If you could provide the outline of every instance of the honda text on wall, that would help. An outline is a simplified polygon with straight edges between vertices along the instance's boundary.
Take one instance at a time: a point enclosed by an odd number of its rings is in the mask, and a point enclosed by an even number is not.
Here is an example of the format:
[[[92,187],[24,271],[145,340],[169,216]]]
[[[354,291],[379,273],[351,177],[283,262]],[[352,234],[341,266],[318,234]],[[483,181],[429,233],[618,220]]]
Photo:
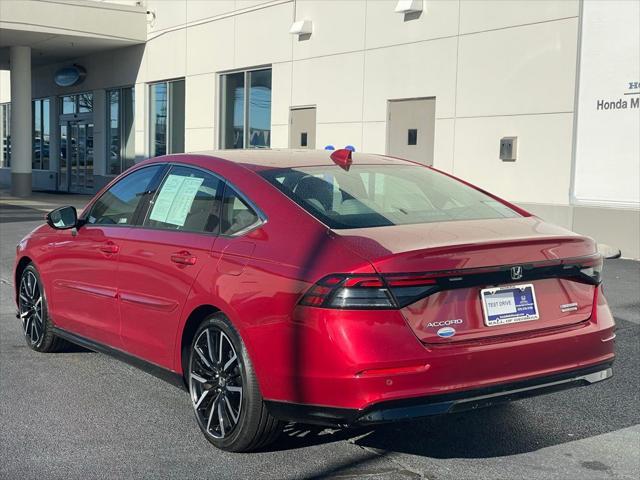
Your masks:
[[[600,285],[603,261],[592,240],[547,223],[521,209],[450,175],[405,160],[340,150],[334,152],[261,150],[166,156],[142,162],[119,176],[93,199],[79,216],[73,207],[62,207],[47,214],[47,221],[19,242],[15,267],[16,300],[27,343],[38,352],[58,351],[69,341],[130,361],[187,386],[199,427],[210,442],[227,451],[246,451],[264,447],[276,438],[284,421],[344,426],[402,420],[469,409],[524,397],[598,382],[612,376],[615,326]]]

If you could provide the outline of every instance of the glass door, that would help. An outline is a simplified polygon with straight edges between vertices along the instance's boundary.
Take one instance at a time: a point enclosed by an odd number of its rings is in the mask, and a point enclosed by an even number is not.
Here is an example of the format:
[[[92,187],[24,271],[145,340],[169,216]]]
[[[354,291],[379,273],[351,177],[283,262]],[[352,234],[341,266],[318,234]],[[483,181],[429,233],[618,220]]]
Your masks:
[[[68,122],[64,122],[60,121],[60,135],[59,160],[58,189],[62,191],[68,191],[68,169],[67,164],[68,142]]]
[[[94,141],[93,134],[94,126],[92,122],[87,120],[62,122],[60,129],[59,189],[73,193],[94,193]]]

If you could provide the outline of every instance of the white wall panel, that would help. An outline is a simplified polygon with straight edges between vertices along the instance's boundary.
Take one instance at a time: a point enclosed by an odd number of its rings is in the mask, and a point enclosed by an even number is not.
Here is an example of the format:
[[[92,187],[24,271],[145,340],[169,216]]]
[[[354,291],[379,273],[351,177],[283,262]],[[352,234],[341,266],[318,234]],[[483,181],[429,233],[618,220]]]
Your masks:
[[[311,20],[313,24],[313,32],[310,38],[299,40],[297,36],[293,35],[293,58],[298,59],[360,50],[364,49],[365,12],[366,2],[359,0],[343,0],[339,1],[313,0],[313,1],[296,2],[296,20]],[[343,66],[349,69],[349,64]]]
[[[147,138],[144,131],[135,131],[135,161],[139,162],[149,157],[148,156]]]
[[[290,60],[291,58],[292,39],[289,30],[293,17],[293,3],[286,3],[241,14],[235,17],[235,68],[242,68]],[[220,47],[227,48],[230,46],[224,44]]]
[[[455,120],[451,119],[437,119],[435,122],[434,147],[434,159],[433,166],[441,170],[449,172],[453,172],[454,160],[454,147],[455,125]]]
[[[436,97],[436,118],[449,117],[454,116],[456,63],[456,38],[449,38],[367,51],[365,60],[364,113],[364,121],[385,121],[387,113],[387,100],[392,99],[427,97]],[[357,75],[356,66],[353,65],[353,74]]]
[[[289,130],[288,128],[288,124],[282,124],[276,125],[272,124],[271,131],[271,148],[288,148],[288,134]]]
[[[8,70],[0,70],[0,103],[5,103],[10,102],[11,98],[10,81],[10,74]]]
[[[187,17],[187,0],[147,0],[147,10],[156,15],[148,26],[148,31],[153,32],[183,25],[186,21]]]
[[[214,124],[215,114],[214,106],[215,102],[215,73],[191,76],[187,76],[185,80],[185,108],[185,124],[186,128],[202,128],[206,127],[213,128]]]
[[[579,12],[579,0],[462,0],[460,4],[460,33],[468,33],[508,27],[578,16]]]
[[[186,69],[186,33],[185,29],[181,29],[160,34],[156,37],[149,40],[146,45],[146,49],[145,53],[147,65],[147,81],[149,82],[173,78],[184,77]]]
[[[106,165],[107,147],[106,132],[107,128],[107,116],[106,91],[102,89],[93,91],[93,136],[93,151],[94,175],[105,175],[107,171]]]
[[[362,144],[362,125],[359,121],[352,123],[326,123],[317,125],[316,140],[316,149],[323,149],[327,145],[333,145],[336,149],[343,148],[348,145],[354,146],[357,152],[363,151]]]
[[[186,35],[187,49],[186,54],[186,67],[188,75],[216,72],[234,68],[234,45],[235,19],[230,17],[194,26],[188,27]]]
[[[386,146],[387,124],[383,121],[379,122],[363,122],[363,130],[362,151],[368,153],[385,154]]]
[[[136,131],[145,131],[145,119],[147,111],[147,97],[146,99],[147,92],[147,88],[145,83],[136,83],[134,86],[134,93],[135,97],[134,104],[134,127]]]
[[[318,123],[337,122],[347,122],[362,121],[362,97],[363,73],[362,64],[364,57],[362,52],[295,61],[293,65],[292,105],[317,105],[317,119]],[[349,65],[348,70],[343,67]]]
[[[291,104],[292,69],[293,67],[291,62],[286,62],[272,65],[272,101],[271,120],[272,124],[288,124],[289,120],[289,108]]]
[[[560,114],[536,115],[456,119],[454,174],[509,200],[524,202],[540,202],[562,204],[568,204],[568,188],[571,168],[569,160],[571,158],[573,114]],[[517,160],[513,162],[504,162],[499,159],[499,140],[505,136],[518,136]]]
[[[210,150],[214,150],[214,132],[213,128],[189,128],[185,130],[185,152],[194,152]]]
[[[204,19],[213,17],[231,12],[235,9],[235,0],[188,0],[186,6],[186,21],[189,22],[199,21]]]
[[[458,29],[458,2],[449,0],[427,0],[426,5],[426,10],[417,18],[405,20],[405,15],[393,12],[398,0],[368,0],[366,10],[366,48],[374,48],[457,35]]]
[[[567,20],[474,34],[460,37],[458,64],[458,86],[457,115],[463,117],[474,116],[573,111],[577,44],[577,19]]]
[[[259,6],[270,3],[273,0],[236,0],[236,8],[237,10],[254,7]]]

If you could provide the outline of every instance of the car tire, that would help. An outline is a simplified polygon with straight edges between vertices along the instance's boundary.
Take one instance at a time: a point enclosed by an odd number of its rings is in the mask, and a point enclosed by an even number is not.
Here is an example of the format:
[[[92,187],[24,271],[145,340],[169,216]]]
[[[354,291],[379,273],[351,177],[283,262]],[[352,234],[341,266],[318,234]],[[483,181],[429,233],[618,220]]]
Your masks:
[[[18,308],[19,316],[22,322],[23,331],[27,345],[33,350],[44,353],[50,353],[64,351],[70,344],[53,333],[53,325],[48,314],[48,305],[43,283],[39,274],[34,265],[30,263],[22,272],[18,286]]]
[[[217,313],[208,317],[201,323],[194,336],[191,344],[186,379],[198,425],[208,441],[221,450],[233,452],[245,452],[260,449],[275,441],[282,429],[282,424],[269,413],[262,397],[254,370],[246,348],[239,334],[224,314]]]

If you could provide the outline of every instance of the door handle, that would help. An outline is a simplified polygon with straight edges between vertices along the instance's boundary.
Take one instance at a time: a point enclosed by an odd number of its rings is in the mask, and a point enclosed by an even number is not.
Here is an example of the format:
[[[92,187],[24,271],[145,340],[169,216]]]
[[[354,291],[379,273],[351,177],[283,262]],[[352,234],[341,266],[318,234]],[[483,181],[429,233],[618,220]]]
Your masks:
[[[112,242],[107,242],[107,243],[98,247],[101,252],[108,254],[115,254],[119,252],[119,246],[115,244]]]
[[[171,255],[171,261],[177,264],[184,265],[195,265],[196,263],[197,257],[193,255],[187,251],[181,251]]]

